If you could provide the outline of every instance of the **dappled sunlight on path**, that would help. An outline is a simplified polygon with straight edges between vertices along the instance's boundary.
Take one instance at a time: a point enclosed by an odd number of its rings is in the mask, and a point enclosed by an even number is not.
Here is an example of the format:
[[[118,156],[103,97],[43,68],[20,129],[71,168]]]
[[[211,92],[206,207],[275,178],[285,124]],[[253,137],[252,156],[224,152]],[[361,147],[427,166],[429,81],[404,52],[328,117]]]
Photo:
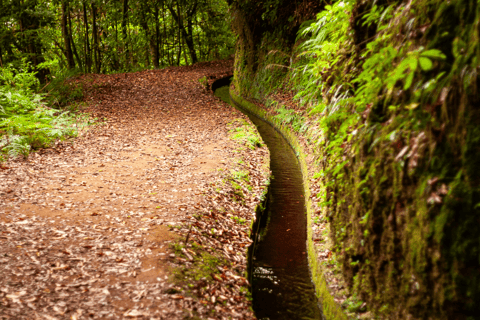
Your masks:
[[[222,298],[240,301],[235,308],[228,307],[229,301],[217,305],[214,298],[202,302],[184,293],[177,283],[171,281],[172,262],[175,258],[171,245],[181,236],[171,230],[196,220],[192,217],[195,212],[209,212],[221,201],[209,195],[213,183],[221,184],[225,173],[237,166],[239,157],[238,144],[229,138],[227,124],[243,116],[202,89],[198,79],[204,76],[216,75],[220,77],[230,72],[230,61],[185,68],[173,68],[129,74],[88,76],[78,80],[85,83],[87,111],[104,123],[85,131],[76,141],[57,143],[54,148],[29,155],[29,159],[11,161],[0,174],[0,318],[32,319],[141,318],[174,319],[209,312],[215,318],[228,315],[238,318],[252,317],[245,300],[238,300],[238,292],[223,293]],[[231,210],[253,217],[255,204],[262,190],[259,181],[265,177],[253,174],[251,178],[259,187],[242,203],[229,204]],[[244,148],[241,152],[254,159],[267,155],[266,151]],[[242,257],[235,260],[241,274],[246,260]],[[217,317],[210,310],[217,310]]]

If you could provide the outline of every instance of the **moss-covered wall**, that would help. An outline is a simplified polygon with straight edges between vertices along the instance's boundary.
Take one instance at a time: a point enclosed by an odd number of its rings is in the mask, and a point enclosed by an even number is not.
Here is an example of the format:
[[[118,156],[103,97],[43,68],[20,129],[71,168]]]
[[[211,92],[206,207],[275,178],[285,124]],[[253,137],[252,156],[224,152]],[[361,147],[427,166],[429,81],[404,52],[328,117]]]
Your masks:
[[[288,126],[283,125],[278,119],[274,118],[272,114],[260,107],[240,97],[236,90],[230,90],[230,96],[231,102],[235,107],[254,115],[265,121],[275,127],[289,143],[297,155],[302,173],[304,183],[303,183],[305,194],[307,210],[307,245],[309,264],[311,268],[312,278],[316,289],[316,293],[321,303],[323,315],[328,319],[347,320],[347,316],[336,302],[328,290],[323,270],[316,259],[316,254],[313,241],[312,228],[311,229],[313,211],[312,211],[309,181],[308,168],[305,157],[307,156],[303,147],[297,138],[294,131]],[[257,211],[257,221],[259,221],[258,215]]]
[[[316,105],[304,100],[291,100],[292,96],[309,86],[300,78],[303,56],[295,49],[307,36],[296,41],[294,35],[303,23],[325,8],[321,1],[295,2],[295,8],[281,1],[239,1],[232,5],[234,28],[238,36],[234,81],[234,87],[240,95],[264,105],[272,116],[291,126],[315,161],[310,168],[310,177],[319,187],[311,205],[318,217],[329,221],[331,249],[339,263],[351,297],[366,304],[357,308],[358,314],[391,319],[474,319],[480,312],[480,237],[480,106],[479,92],[480,78],[480,5],[478,1],[442,1],[438,0],[378,1],[350,1],[351,11],[339,11],[338,15],[347,14],[349,29],[335,58],[338,63],[312,74],[308,80],[316,85],[310,91],[317,95]],[[326,107],[320,112],[315,112],[320,100]],[[314,60],[320,56],[310,55],[307,59]],[[301,10],[308,14],[298,15]]]

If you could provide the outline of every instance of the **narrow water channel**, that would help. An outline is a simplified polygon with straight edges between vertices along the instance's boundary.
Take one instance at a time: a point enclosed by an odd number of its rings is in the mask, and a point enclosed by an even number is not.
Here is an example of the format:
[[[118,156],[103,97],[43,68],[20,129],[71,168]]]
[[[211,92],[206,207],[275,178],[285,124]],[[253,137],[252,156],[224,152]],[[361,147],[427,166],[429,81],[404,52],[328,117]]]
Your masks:
[[[272,173],[272,177],[266,202],[266,209],[255,225],[252,233],[255,237],[251,250],[250,265],[250,279],[252,286],[253,307],[258,320],[274,320],[323,319],[316,297],[308,266],[306,242],[307,238],[305,203],[301,170],[293,150],[286,140],[270,125],[259,118],[245,112],[256,126],[263,139],[270,151],[270,166]],[[231,104],[227,86],[215,90],[215,94],[223,100]]]

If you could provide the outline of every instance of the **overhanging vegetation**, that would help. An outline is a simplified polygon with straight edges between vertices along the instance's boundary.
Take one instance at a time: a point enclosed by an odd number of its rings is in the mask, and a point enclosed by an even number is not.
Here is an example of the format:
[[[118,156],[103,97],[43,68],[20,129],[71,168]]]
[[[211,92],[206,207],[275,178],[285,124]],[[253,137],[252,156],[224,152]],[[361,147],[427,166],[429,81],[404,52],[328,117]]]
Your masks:
[[[345,310],[358,311],[359,315],[398,319],[431,317],[443,319],[472,316],[478,312],[475,302],[479,297],[478,285],[480,277],[478,270],[480,246],[478,238],[478,173],[474,168],[479,159],[478,136],[478,73],[480,49],[478,41],[479,7],[475,1],[450,2],[420,1],[338,1],[324,3],[316,18],[297,14],[311,3],[305,0],[292,11],[287,1],[276,1],[256,12],[244,9],[252,5],[247,0],[236,6],[234,26],[238,37],[234,86],[243,97],[259,102],[277,119],[293,128],[316,160],[310,178],[318,183],[317,196],[313,205],[319,218],[329,220],[331,248],[349,290],[344,304]],[[287,25],[275,27],[280,11],[289,16]],[[292,41],[292,33],[298,29],[296,41]],[[333,289],[340,297],[345,293]]]

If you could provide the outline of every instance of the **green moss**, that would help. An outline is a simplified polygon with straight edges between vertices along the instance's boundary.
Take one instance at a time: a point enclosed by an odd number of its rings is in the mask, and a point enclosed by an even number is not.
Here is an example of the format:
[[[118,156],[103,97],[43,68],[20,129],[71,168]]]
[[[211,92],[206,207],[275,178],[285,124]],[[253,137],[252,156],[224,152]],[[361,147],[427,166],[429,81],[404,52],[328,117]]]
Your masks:
[[[228,266],[230,265],[228,261],[221,257],[219,257],[207,252],[203,252],[198,248],[194,249],[197,253],[194,257],[191,267],[187,268],[179,268],[174,272],[176,280],[182,283],[188,283],[193,280],[198,281],[202,279],[206,279],[208,281],[213,281],[213,275],[219,273],[217,267],[221,265],[224,266]],[[182,255],[181,251],[176,250],[177,255]]]
[[[231,139],[236,140],[244,144],[249,148],[253,150],[255,148],[264,146],[263,142],[261,138],[253,125],[249,123],[243,119],[237,119],[228,124],[230,136]]]
[[[329,291],[324,277],[322,268],[316,258],[316,254],[313,241],[311,225],[313,223],[310,199],[310,189],[308,186],[308,172],[305,160],[305,154],[294,133],[287,126],[283,126],[279,120],[270,115],[263,109],[243,99],[230,89],[230,95],[232,100],[235,104],[260,117],[266,121],[271,123],[278,129],[291,145],[297,153],[303,176],[307,212],[307,247],[309,263],[318,298],[322,305],[324,315],[329,319],[347,319],[346,315],[342,312],[341,308],[334,300]]]
[[[301,118],[307,129],[300,134],[311,148],[307,153],[317,159],[318,174],[312,178],[320,180],[321,189],[317,194],[324,213],[329,219],[334,250],[352,293],[362,298],[374,313],[397,319],[420,318],[448,319],[461,312],[467,317],[480,311],[474,302],[480,300],[480,269],[470,267],[478,265],[480,260],[480,239],[478,235],[480,223],[480,173],[478,166],[480,155],[480,100],[478,94],[480,55],[480,14],[478,2],[463,0],[452,2],[433,0],[388,2],[352,1],[350,19],[337,19],[336,23],[349,25],[343,47],[332,56],[335,62],[319,59],[327,49],[310,58],[307,51],[301,56],[296,56],[287,42],[269,41],[266,37],[276,33],[270,30],[259,36],[250,31],[250,40],[240,37],[239,43],[258,43],[256,35],[264,44],[251,50],[246,44],[237,56],[234,86],[238,95],[263,102],[267,109],[251,106],[252,110],[292,136],[294,132],[288,128],[296,118]],[[280,113],[272,114],[276,107],[274,94],[288,92],[295,94],[301,103],[295,108],[280,107]],[[268,55],[273,50],[284,52],[291,58],[288,62],[279,55]],[[328,68],[307,69],[320,62],[328,63]],[[276,68],[274,64],[282,64],[289,68]],[[331,24],[318,29],[327,31]],[[298,158],[306,156],[299,149]],[[342,9],[339,15],[350,14]],[[329,7],[331,15],[336,7]],[[332,42],[336,34],[327,39]]]

